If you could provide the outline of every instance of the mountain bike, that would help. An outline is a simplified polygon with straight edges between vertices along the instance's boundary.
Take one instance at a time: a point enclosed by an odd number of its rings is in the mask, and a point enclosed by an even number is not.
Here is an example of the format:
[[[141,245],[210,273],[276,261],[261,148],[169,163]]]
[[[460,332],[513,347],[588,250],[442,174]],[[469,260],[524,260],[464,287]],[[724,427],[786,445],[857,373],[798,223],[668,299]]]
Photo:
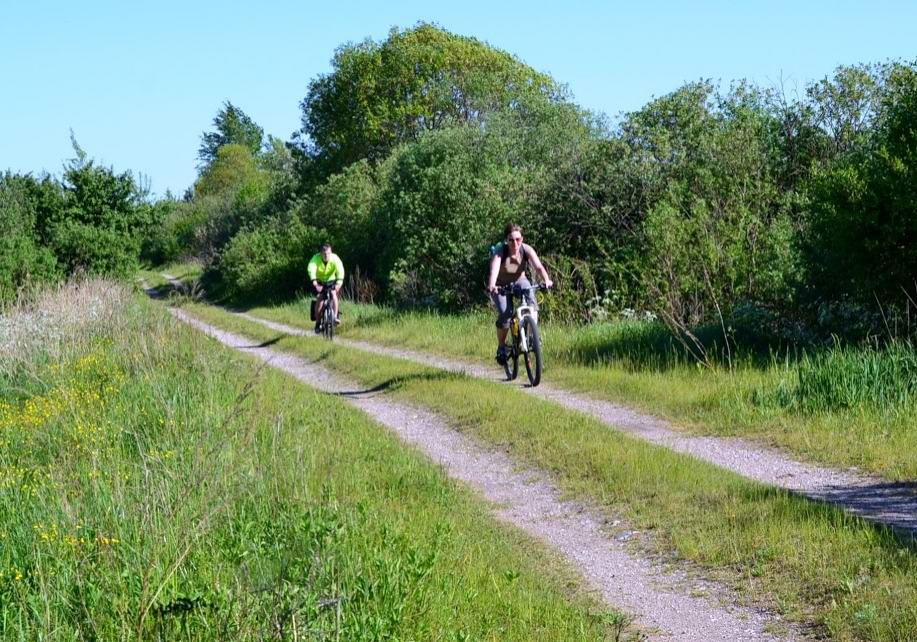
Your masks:
[[[542,350],[537,321],[537,313],[533,307],[525,303],[525,292],[546,289],[543,284],[526,287],[511,284],[499,288],[498,293],[507,297],[507,304],[512,316],[508,337],[508,343],[504,346],[506,361],[503,365],[507,380],[515,380],[518,375],[519,358],[522,357],[525,365],[527,376],[532,387],[539,385],[542,374]],[[514,296],[519,296],[523,304],[515,308]]]
[[[333,306],[333,299],[332,295],[334,287],[338,281],[332,280],[322,285],[324,289],[317,295],[317,299],[323,303],[323,307],[319,324],[319,328],[320,334],[330,341],[333,340],[336,322]]]

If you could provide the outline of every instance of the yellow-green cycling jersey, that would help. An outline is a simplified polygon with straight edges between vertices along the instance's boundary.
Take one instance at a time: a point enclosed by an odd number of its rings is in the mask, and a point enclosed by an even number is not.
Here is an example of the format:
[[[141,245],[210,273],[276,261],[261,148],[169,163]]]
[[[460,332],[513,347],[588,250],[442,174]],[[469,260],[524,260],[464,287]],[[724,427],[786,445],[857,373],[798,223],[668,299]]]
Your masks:
[[[315,281],[324,284],[332,280],[343,281],[345,272],[343,264],[340,258],[334,253],[331,254],[327,263],[323,259],[321,253],[316,253],[309,261],[307,270],[310,282]]]

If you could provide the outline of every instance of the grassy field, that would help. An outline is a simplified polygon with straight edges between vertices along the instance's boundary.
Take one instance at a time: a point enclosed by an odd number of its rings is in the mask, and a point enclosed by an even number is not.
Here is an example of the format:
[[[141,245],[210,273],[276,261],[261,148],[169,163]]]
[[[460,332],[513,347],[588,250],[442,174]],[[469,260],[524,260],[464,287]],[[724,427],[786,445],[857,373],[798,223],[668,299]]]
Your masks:
[[[917,553],[886,532],[831,508],[744,479],[720,469],[622,435],[593,420],[507,388],[397,360],[372,355],[314,339],[283,335],[214,307],[189,303],[186,308],[197,316],[260,341],[272,341],[272,348],[297,353],[388,393],[442,413],[457,428],[551,474],[570,493],[605,505],[647,534],[643,541],[657,554],[687,559],[729,584],[751,601],[763,601],[791,618],[814,625],[831,639],[904,640],[917,638]],[[456,346],[459,350],[468,337],[456,333]],[[353,309],[345,322],[353,324]]]
[[[616,639],[625,618],[596,604],[578,587],[578,579],[548,552],[490,518],[487,507],[366,417],[336,398],[319,394],[270,369],[262,369],[173,320],[162,308],[116,285],[92,282],[50,294],[30,308],[5,310],[0,320],[0,543],[0,636],[4,639],[103,640],[160,639],[283,639],[550,640]]]
[[[821,351],[763,359],[749,354],[733,355],[735,369],[703,369],[675,346],[662,326],[648,322],[626,321],[581,327],[561,327],[546,323],[541,326],[545,349],[545,381],[599,398],[625,403],[669,419],[696,433],[750,437],[788,450],[798,457],[831,465],[856,467],[893,479],[917,479],[917,357],[917,348],[899,343],[889,349],[835,347]],[[480,362],[493,362],[495,341],[491,314],[443,315],[432,313],[397,312],[383,308],[345,303],[341,336],[427,351]],[[281,306],[250,309],[257,316],[308,328],[308,305],[301,301]]]

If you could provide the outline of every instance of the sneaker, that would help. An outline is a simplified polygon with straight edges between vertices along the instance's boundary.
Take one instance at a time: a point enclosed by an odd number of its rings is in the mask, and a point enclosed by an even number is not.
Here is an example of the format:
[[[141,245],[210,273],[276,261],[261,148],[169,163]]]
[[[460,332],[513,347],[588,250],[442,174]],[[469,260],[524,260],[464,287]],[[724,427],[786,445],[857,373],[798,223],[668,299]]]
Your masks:
[[[505,348],[501,346],[496,353],[496,360],[498,364],[502,366],[507,363],[507,356]]]
[[[314,333],[316,334],[320,334],[322,329],[321,330],[321,326],[318,324],[316,324],[314,328]]]
[[[335,319],[334,323],[336,324],[334,325],[340,325],[341,321],[340,315],[338,315]]]

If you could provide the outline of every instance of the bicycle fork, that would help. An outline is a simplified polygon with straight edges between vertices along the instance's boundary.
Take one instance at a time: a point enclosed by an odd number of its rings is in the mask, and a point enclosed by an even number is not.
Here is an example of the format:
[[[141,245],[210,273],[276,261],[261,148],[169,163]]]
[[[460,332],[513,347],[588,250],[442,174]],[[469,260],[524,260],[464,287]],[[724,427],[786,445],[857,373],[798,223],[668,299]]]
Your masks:
[[[528,337],[522,330],[524,316],[531,316],[532,318],[536,318],[534,309],[530,306],[524,305],[516,309],[516,317],[513,326],[513,332],[518,338],[521,353],[528,352],[529,348],[527,341]]]

